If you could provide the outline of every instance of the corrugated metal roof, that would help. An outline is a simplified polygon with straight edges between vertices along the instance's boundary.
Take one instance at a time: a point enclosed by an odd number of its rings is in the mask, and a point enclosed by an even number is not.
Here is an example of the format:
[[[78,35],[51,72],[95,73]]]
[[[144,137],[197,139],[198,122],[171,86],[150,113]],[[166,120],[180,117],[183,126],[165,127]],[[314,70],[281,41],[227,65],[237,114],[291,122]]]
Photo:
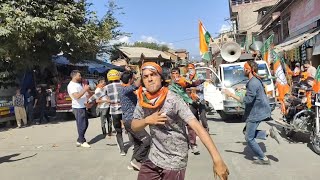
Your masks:
[[[274,48],[276,52],[287,51],[298,47],[308,40],[315,36],[316,35],[320,33],[320,30],[316,30],[312,32],[308,32],[298,36],[292,39],[286,41],[274,47]]]
[[[161,58],[166,59],[170,60],[171,58],[170,56],[165,53],[161,51],[150,49],[142,47],[120,47],[119,50],[123,52],[125,55],[131,59],[134,59],[139,58],[143,55],[146,58],[158,58],[163,57]]]

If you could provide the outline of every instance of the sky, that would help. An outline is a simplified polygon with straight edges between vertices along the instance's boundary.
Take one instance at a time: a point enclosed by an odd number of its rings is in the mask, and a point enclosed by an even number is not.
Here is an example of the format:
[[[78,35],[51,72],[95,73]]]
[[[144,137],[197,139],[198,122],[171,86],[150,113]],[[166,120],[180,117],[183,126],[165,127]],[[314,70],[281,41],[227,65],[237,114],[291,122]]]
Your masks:
[[[200,19],[213,38],[218,35],[221,30],[230,28],[230,23],[224,19],[229,18],[229,9],[228,0],[114,0],[118,6],[123,8],[116,16],[116,17],[122,25],[121,30],[128,33],[131,33],[130,37],[122,37],[116,41],[131,43],[138,41],[154,42],[168,45],[170,48],[177,49],[187,49],[190,53],[190,58],[192,57],[199,58],[199,40],[198,23]],[[102,17],[106,13],[108,0],[88,0],[88,2],[94,3],[91,9],[97,12],[98,17]],[[125,14],[120,14],[121,11]]]

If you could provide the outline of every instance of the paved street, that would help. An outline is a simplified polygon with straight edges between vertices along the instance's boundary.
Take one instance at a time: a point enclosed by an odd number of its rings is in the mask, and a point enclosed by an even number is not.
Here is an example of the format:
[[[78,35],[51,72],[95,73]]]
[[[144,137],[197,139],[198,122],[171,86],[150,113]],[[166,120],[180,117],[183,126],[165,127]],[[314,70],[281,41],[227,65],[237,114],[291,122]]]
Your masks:
[[[126,169],[130,158],[132,149],[130,149],[126,157],[121,157],[116,146],[114,136],[110,139],[103,139],[100,133],[100,124],[99,119],[91,119],[87,135],[87,139],[92,145],[92,149],[86,149],[75,147],[76,129],[74,120],[62,121],[50,124],[30,127],[22,129],[13,129],[5,130],[0,132],[0,172],[2,180],[20,180],[24,179],[41,180],[135,180],[138,172]],[[308,137],[299,135],[293,138],[296,141],[283,140],[280,147],[273,139],[259,142],[267,151],[267,155],[272,161],[271,166],[259,166],[251,164],[252,154],[250,150],[245,146],[243,134],[242,133],[243,123],[231,120],[225,122],[220,120],[218,115],[212,115],[209,123],[212,136],[229,167],[231,180],[268,180],[272,179],[277,180],[317,180],[320,176],[320,156],[316,155],[308,146]],[[213,179],[212,173],[211,160],[203,145],[199,142],[201,153],[198,157],[190,153],[189,162],[186,178],[188,180],[206,180]],[[261,128],[269,128],[265,123]],[[275,111],[274,118],[278,117]]]

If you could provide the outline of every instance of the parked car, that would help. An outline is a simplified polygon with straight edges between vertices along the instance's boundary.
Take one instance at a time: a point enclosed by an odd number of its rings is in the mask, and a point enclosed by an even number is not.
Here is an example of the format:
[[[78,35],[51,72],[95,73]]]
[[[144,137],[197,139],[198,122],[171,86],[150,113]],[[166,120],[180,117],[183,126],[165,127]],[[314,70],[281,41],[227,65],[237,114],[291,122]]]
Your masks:
[[[67,87],[70,81],[70,79],[68,79],[59,83],[58,84],[56,90],[56,112],[59,113],[65,113],[72,112],[72,101],[67,91]],[[84,79],[82,83],[83,84],[88,84],[90,87],[91,92],[90,95],[93,94],[96,87],[96,79]],[[95,104],[92,108],[88,109],[89,116],[94,117],[96,117],[96,107]]]

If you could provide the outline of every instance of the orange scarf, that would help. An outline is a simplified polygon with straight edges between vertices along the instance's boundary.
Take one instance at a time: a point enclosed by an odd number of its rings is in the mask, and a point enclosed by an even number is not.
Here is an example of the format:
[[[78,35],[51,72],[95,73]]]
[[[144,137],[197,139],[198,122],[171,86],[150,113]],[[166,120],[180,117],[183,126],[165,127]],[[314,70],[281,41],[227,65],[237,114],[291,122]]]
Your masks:
[[[130,86],[130,84],[126,84],[122,83],[121,85],[125,87]]]
[[[150,94],[150,93],[144,90],[142,86],[141,85],[137,91],[138,100],[140,105],[141,106],[145,108],[153,109],[157,108],[164,103],[165,100],[169,89],[166,87],[162,87],[158,92],[154,94]],[[153,100],[155,100],[155,102],[153,103],[149,102]]]
[[[178,81],[176,83],[180,85],[182,88],[186,88],[187,86],[187,82],[185,78],[184,77],[180,77]]]

